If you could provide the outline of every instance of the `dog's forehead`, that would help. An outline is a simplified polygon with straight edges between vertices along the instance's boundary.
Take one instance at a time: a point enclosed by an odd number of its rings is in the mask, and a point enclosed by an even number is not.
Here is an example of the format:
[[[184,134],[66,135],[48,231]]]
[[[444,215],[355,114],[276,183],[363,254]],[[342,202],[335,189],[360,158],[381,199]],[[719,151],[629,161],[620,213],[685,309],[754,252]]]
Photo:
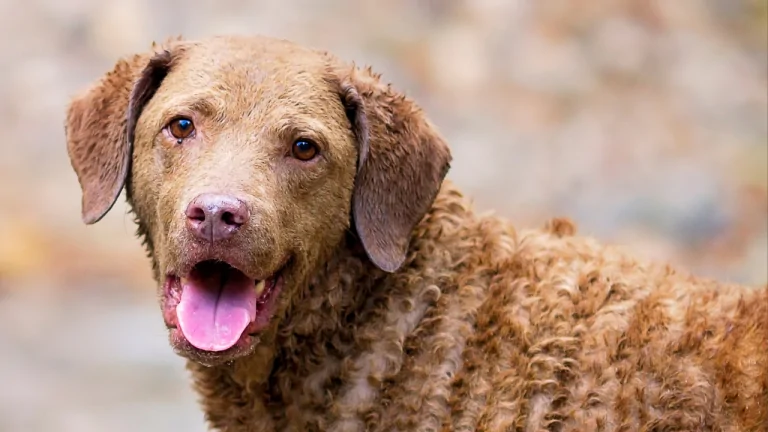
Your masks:
[[[177,52],[170,71],[159,92],[167,111],[172,106],[200,106],[201,101],[222,120],[249,116],[252,120],[267,121],[265,115],[289,117],[309,117],[321,115],[327,118],[336,118],[344,114],[339,101],[339,76],[332,72],[338,66],[330,55],[286,41],[256,37],[230,37],[212,39],[185,44]]]
[[[229,38],[214,38],[195,43],[187,47],[179,61],[174,67],[177,71],[176,76],[198,88],[208,87],[236,94],[241,91],[251,92],[257,87],[277,94],[293,89],[300,89],[305,94],[313,89],[322,89],[329,80],[329,58],[317,51],[286,41],[275,39],[256,37]]]

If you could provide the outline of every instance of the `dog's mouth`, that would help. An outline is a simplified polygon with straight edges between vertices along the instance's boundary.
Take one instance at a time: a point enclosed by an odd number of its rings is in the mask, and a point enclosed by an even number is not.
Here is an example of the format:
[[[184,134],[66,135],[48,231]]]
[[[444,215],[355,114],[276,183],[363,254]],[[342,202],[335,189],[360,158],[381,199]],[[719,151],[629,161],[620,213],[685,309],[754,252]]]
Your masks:
[[[197,263],[186,276],[169,275],[166,280],[166,321],[169,326],[178,328],[188,343],[193,347],[206,352],[221,352],[232,348],[240,342],[265,328],[269,323],[282,283],[280,272],[264,280],[255,280],[226,262],[210,260]]]

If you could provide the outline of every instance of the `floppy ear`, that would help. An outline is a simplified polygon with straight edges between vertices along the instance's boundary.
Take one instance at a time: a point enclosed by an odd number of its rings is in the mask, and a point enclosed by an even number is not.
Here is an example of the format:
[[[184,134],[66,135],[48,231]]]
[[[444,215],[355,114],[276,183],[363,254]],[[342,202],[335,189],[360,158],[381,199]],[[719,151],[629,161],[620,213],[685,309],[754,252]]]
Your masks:
[[[75,97],[68,107],[65,128],[68,153],[82,190],[82,219],[87,224],[98,222],[114,204],[125,184],[130,168],[134,129],[142,108],[151,98],[168,72],[174,57],[169,50],[161,50],[154,54],[139,55],[118,61],[113,70],[83,94]]]
[[[374,74],[370,69],[362,70],[354,68],[342,81],[342,99],[359,143],[358,169],[353,196],[352,208],[354,225],[369,259],[381,269],[392,273],[401,266],[407,255],[411,233],[432,205],[450,165],[451,157],[449,148],[433,126],[414,102],[380,81],[380,75]]]

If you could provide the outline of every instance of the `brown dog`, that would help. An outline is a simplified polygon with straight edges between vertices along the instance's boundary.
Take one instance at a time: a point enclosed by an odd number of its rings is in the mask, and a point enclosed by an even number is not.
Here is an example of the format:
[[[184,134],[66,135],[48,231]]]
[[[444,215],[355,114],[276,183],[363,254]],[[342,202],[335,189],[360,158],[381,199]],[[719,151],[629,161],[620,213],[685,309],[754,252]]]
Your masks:
[[[459,192],[444,179],[451,158],[447,145],[413,102],[386,85],[371,70],[358,70],[329,55],[270,38],[223,37],[197,42],[173,41],[149,53],[118,62],[114,70],[70,105],[67,118],[68,151],[83,190],[83,221],[94,224],[110,209],[124,186],[154,268],[162,313],[174,350],[187,359],[210,426],[221,431],[553,430],[557,431],[768,430],[768,291],[698,280],[663,266],[645,265],[587,238],[576,237],[569,222],[555,220],[542,230],[518,232],[501,219],[475,215]]]

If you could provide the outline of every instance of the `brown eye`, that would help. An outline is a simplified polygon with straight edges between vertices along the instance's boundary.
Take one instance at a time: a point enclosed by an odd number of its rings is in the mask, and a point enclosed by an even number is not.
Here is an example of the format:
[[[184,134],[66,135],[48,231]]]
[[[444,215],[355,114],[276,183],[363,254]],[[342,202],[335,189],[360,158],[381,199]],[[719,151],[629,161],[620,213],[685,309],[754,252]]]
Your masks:
[[[190,119],[184,118],[179,118],[174,120],[170,123],[168,127],[170,132],[173,137],[180,141],[187,138],[191,136],[195,129],[194,125]]]
[[[304,161],[308,161],[314,158],[318,152],[318,148],[312,141],[301,139],[294,142],[292,148],[292,155],[297,159]]]

